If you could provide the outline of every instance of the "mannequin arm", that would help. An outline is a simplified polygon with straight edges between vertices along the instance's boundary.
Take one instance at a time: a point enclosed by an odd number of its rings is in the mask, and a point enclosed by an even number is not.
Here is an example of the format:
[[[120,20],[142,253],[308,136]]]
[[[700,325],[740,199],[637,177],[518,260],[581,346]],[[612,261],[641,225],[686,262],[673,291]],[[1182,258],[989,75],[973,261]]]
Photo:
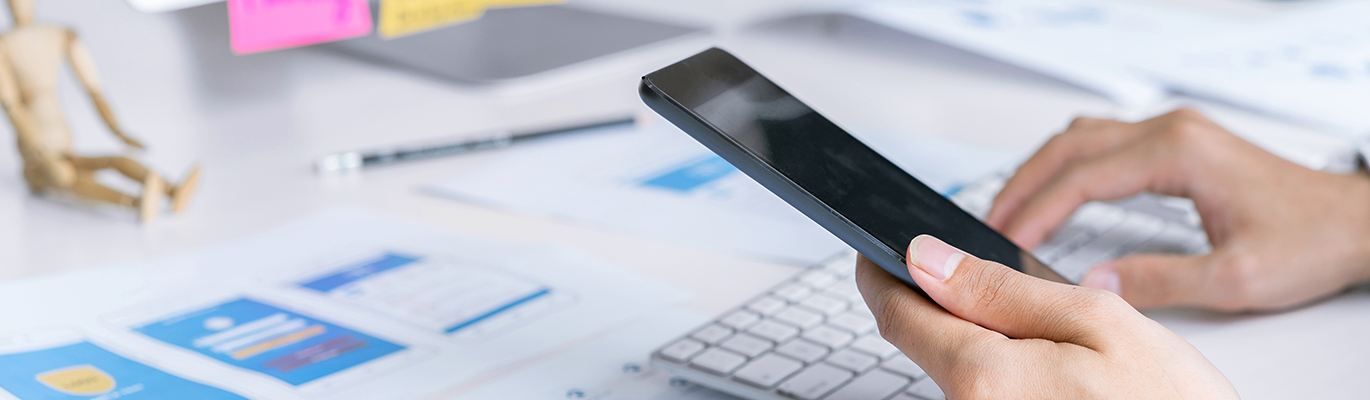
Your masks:
[[[69,58],[72,69],[78,80],[86,90],[102,118],[113,134],[128,145],[140,149],[145,148],[141,143],[127,136],[120,128],[114,115],[101,91],[99,79],[92,59],[74,32],[69,32],[68,43]]]

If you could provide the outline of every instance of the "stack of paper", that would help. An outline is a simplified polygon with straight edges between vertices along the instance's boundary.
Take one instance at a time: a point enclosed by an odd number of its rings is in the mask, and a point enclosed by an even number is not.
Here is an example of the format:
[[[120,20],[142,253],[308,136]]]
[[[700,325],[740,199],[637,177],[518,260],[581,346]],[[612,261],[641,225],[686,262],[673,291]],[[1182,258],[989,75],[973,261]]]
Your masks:
[[[1178,56],[1159,59],[1166,62],[1147,67],[1155,76],[1181,91],[1244,105],[1268,113],[1302,121],[1359,137],[1370,135],[1370,22],[1370,2],[1359,1],[1342,4],[1322,10],[1280,18],[1217,36],[1210,35],[1178,47]]]
[[[688,299],[688,293],[568,250],[480,240],[397,221],[356,209],[335,209],[250,238],[183,255],[128,265],[0,283],[0,320],[5,321],[5,332],[0,332],[0,398],[85,398],[304,399],[408,399],[436,393],[499,367],[567,346],[643,316],[666,310]]]
[[[1250,21],[1222,18],[1174,8],[1129,1],[1079,0],[1010,0],[988,1],[901,0],[869,2],[837,9],[852,15],[946,43],[1066,81],[1102,94],[1127,107],[1150,106],[1175,91],[1198,94],[1320,126],[1359,138],[1370,134],[1370,114],[1364,110],[1370,102],[1370,32],[1364,25],[1370,18],[1370,2],[1336,1],[1322,10],[1283,16],[1270,21]]]
[[[1124,1],[1085,0],[1081,1],[1037,0],[965,1],[911,0],[870,2],[847,11],[855,16],[980,53],[986,56],[1034,70],[1100,93],[1125,106],[1142,106],[1159,101],[1167,94],[1164,86],[1145,77],[1136,66],[1148,64],[1150,58],[1170,51],[1167,47],[1212,30],[1229,29],[1235,22],[1155,6]]]

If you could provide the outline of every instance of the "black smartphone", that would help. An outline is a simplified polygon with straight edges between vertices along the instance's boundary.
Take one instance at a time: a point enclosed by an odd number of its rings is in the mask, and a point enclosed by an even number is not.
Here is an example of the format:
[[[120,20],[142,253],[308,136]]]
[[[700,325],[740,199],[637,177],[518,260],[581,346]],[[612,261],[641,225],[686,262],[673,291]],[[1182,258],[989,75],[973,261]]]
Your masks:
[[[984,224],[724,50],[713,48],[644,76],[639,89],[645,104],[891,274],[917,289],[906,268],[905,251],[912,238],[927,233],[980,258],[995,261],[1022,272],[1057,282],[1069,282],[996,231]]]

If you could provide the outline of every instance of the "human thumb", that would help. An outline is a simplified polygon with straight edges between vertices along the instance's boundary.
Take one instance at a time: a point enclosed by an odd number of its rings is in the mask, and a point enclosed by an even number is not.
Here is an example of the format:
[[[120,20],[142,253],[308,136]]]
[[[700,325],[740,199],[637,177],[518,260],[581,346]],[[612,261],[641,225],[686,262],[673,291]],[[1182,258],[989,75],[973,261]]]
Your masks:
[[[1116,315],[1111,308],[1130,309],[1121,299],[1109,292],[1053,282],[1030,276],[997,263],[980,259],[931,236],[921,235],[910,243],[907,258],[911,277],[927,295],[944,308],[957,316],[1013,338],[1036,338],[1087,345],[1109,320],[1099,315]]]

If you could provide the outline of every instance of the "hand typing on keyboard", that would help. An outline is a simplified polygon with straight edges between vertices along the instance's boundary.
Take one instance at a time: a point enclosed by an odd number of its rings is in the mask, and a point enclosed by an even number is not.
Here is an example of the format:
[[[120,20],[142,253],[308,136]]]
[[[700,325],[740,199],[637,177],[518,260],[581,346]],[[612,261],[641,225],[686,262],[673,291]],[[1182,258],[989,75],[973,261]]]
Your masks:
[[[1192,256],[1162,255],[1136,255],[1097,265],[1081,281],[1081,285],[1113,291],[1138,308],[1178,305],[1191,305],[1231,311],[1283,309],[1333,294],[1370,278],[1370,178],[1363,174],[1343,175],[1314,171],[1284,160],[1238,138],[1194,111],[1182,109],[1141,123],[1080,118],[1063,133],[1055,136],[1021,167],[995,198],[985,221],[1025,248],[1033,249],[1053,234],[1079,208],[1089,202],[1122,199],[1145,191],[1193,199],[1213,250],[1207,254]]]
[[[879,333],[924,370],[949,398],[973,399],[1044,398],[1140,398],[1210,399],[1239,397],[1227,379],[1192,346],[1159,324],[1143,316],[1113,293],[1050,282],[1022,274],[996,263],[981,260],[928,236],[921,236],[911,244],[908,255],[910,273],[936,305],[863,257],[859,259],[856,273],[859,289],[878,323]]]

